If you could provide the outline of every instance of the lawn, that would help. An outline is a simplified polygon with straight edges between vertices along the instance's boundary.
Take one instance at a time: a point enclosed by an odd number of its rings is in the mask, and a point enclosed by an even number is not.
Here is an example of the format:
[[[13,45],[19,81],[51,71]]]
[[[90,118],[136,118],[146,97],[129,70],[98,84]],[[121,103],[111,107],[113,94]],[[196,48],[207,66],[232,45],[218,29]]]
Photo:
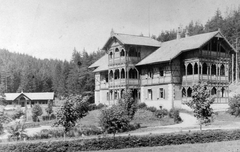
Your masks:
[[[166,117],[160,120],[153,115],[153,113],[147,110],[141,109],[139,109],[136,113],[133,120],[132,119],[132,123],[140,123],[142,128],[150,127],[161,126],[174,124],[174,120],[167,117]],[[99,126],[99,117],[101,113],[101,110],[92,110],[94,111],[90,111],[88,115],[80,120],[79,119],[78,124],[86,126],[92,125]]]
[[[218,113],[214,116],[213,123],[212,121],[211,125],[219,125],[217,126],[224,125],[238,125],[240,122],[240,117],[236,117],[232,115],[231,115],[228,113],[224,111],[219,111],[221,112],[216,112]]]
[[[196,144],[192,144],[174,145],[167,146],[149,147],[133,148],[123,149],[113,150],[97,151],[100,152],[140,152],[180,152],[220,152],[240,152],[240,141],[238,140],[236,141],[232,141],[216,142],[212,143]],[[93,150],[92,152],[94,152]]]

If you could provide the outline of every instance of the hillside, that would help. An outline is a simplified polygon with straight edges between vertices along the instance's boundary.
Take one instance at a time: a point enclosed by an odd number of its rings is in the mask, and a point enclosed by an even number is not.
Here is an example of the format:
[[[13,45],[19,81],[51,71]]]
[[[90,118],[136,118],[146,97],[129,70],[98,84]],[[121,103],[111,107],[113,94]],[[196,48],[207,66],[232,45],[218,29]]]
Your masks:
[[[100,58],[102,54],[100,51],[89,54],[85,51],[79,52],[74,49],[72,55],[72,59],[70,62],[66,61],[47,59],[42,60],[28,55],[16,53],[12,53],[5,49],[0,49],[0,92],[22,92],[20,91],[29,92],[47,92],[54,91],[57,95],[62,96],[69,94],[76,94],[80,93],[84,91],[93,91],[94,87],[94,81],[93,74],[91,74],[87,68],[91,64],[99,58]],[[87,82],[89,83],[82,83]]]

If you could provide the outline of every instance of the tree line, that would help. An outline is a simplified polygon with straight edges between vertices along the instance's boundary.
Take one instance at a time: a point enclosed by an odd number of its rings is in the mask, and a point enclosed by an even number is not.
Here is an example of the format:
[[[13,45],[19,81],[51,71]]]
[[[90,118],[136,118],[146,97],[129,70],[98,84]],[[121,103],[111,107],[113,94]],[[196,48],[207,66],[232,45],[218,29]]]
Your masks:
[[[71,94],[81,94],[88,91],[93,93],[94,87],[94,75],[88,67],[89,66],[103,55],[103,51],[98,51],[91,53],[89,53],[84,50],[80,52],[74,48],[72,55],[71,61],[63,61],[59,60],[47,59],[42,60],[28,55],[17,53],[12,53],[5,49],[0,49],[0,90],[2,93],[27,92],[50,92],[54,91],[57,96],[67,96]]]
[[[206,24],[204,25],[197,21],[196,22],[192,21],[185,27],[180,30],[182,30],[181,35],[181,37],[184,37],[187,30],[189,36],[208,32],[217,31],[219,28],[221,31],[230,43],[235,47],[236,47],[236,38],[240,38],[240,5],[238,9],[235,9],[226,11],[224,17],[223,16],[220,10],[217,10],[215,14],[212,18],[208,20]],[[176,39],[177,31],[178,30],[170,30],[168,31],[163,31],[157,36],[153,35],[152,37],[157,40],[163,42],[171,40]]]

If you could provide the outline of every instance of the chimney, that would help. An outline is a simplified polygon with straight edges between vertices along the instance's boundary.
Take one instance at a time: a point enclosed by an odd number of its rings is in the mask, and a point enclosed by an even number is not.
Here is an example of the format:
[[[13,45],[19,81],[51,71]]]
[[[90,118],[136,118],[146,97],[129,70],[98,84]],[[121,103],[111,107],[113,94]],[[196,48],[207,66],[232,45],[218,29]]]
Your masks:
[[[113,37],[115,33],[114,34],[113,28],[110,33],[110,36]]]
[[[177,39],[180,39],[181,37],[181,36],[180,33],[181,35],[180,28],[181,27],[178,27],[177,34]]]

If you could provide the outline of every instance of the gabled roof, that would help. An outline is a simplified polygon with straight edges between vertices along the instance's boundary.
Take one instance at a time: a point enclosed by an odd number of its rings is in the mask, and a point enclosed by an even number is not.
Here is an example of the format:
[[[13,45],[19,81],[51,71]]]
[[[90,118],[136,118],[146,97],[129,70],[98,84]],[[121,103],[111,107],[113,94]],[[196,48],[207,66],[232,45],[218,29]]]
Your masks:
[[[231,45],[221,33],[220,31],[217,31],[213,32],[207,33],[191,36],[184,38],[177,39],[165,42],[162,43],[161,47],[142,60],[137,64],[136,63],[137,66],[142,65],[155,63],[168,61],[176,57],[183,52],[186,51],[199,48],[203,46],[205,44],[211,39],[216,36],[219,36],[225,39],[225,41],[229,44],[231,48],[235,51],[235,50]]]
[[[106,53],[104,56],[99,59],[87,68],[97,68],[92,72],[98,72],[108,70],[108,56]]]
[[[13,101],[18,98],[18,97],[22,95],[26,97],[31,100],[53,100],[54,98],[54,92],[42,92],[40,93],[5,93],[4,96],[5,94],[5,99],[8,101]]]
[[[91,65],[87,68],[94,68],[98,67],[103,64],[107,64],[108,66],[108,55],[106,54],[103,56],[92,64],[93,65]]]
[[[116,38],[121,44],[126,45],[135,45],[146,46],[159,47],[161,46],[161,42],[158,41],[152,38],[143,36],[131,35],[117,33],[113,33],[112,36],[111,36],[103,47],[103,49],[105,49],[109,43],[114,39],[112,38]]]

